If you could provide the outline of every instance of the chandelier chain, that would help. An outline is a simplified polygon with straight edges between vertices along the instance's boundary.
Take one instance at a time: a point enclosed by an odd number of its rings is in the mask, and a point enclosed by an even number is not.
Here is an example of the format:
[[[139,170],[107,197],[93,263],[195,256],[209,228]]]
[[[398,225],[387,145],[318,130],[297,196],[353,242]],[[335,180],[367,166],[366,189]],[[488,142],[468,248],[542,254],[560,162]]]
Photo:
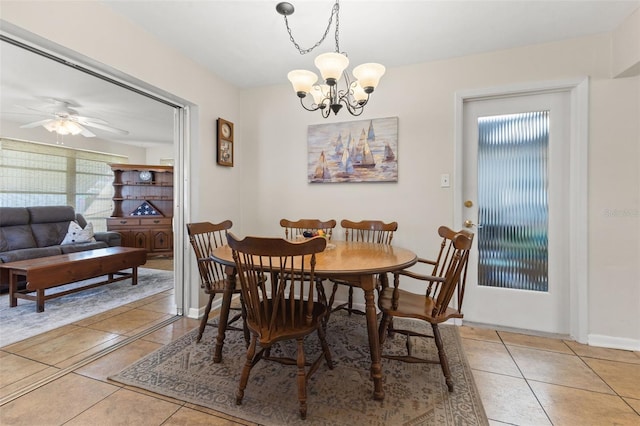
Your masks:
[[[309,53],[324,42],[328,34],[332,24],[335,15],[336,23],[335,38],[336,52],[340,52],[339,47],[339,0],[336,0],[331,12],[327,27],[323,35],[319,41],[315,43],[312,47],[305,49],[300,47],[300,46],[295,40],[293,36],[292,31],[289,25],[288,20],[286,15],[284,15],[284,19],[287,30],[291,41],[297,49],[301,55]]]

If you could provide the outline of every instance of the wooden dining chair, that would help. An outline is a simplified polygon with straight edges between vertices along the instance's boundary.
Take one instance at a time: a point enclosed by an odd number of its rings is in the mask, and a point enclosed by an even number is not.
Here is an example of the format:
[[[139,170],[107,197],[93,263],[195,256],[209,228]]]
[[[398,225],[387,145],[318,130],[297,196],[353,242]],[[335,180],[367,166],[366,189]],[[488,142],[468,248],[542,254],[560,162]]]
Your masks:
[[[212,260],[210,256],[214,249],[227,243],[227,234],[232,225],[231,220],[226,220],[220,223],[216,224],[208,222],[190,223],[186,225],[190,242],[196,258],[202,288],[209,297],[203,317],[200,323],[197,342],[200,342],[206,326],[210,325],[219,329],[219,323],[208,320],[214,298],[219,294],[223,295],[221,311],[225,309],[227,313],[231,310],[238,311],[226,324],[222,333],[217,336],[214,357],[214,362],[220,362],[222,349],[224,341],[224,330],[244,330],[247,345],[249,340],[248,331],[244,325],[240,328],[233,325],[237,321],[246,316],[242,302],[240,308],[231,308],[232,295],[240,294],[240,289],[236,287],[226,299],[223,294],[228,283],[224,265]]]
[[[327,311],[327,306],[314,297],[315,264],[316,260],[315,254],[324,250],[326,246],[326,238],[316,237],[300,242],[292,242],[285,239],[275,238],[247,237],[240,241],[230,232],[227,239],[237,268],[243,299],[247,309],[246,321],[251,337],[236,396],[236,403],[241,405],[251,370],[261,359],[276,361],[284,364],[297,366],[297,376],[299,410],[302,420],[307,416],[307,382],[317,369],[323,357],[329,368],[334,368],[322,325],[322,321]],[[315,332],[318,334],[322,350],[317,359],[310,363],[305,360],[304,345],[304,337]],[[273,345],[284,340],[296,340],[297,358],[274,355]],[[261,277],[269,277],[267,281],[260,285]],[[261,349],[256,352],[258,344]]]
[[[385,223],[379,220],[363,220],[359,222],[354,222],[346,219],[341,221],[341,226],[345,232],[345,240],[347,241],[376,243],[380,244],[391,245],[394,234],[398,227],[397,222]],[[329,314],[342,309],[347,311],[351,315],[352,313],[364,315],[364,311],[353,308],[353,290],[354,284],[346,280],[340,280],[336,279],[332,280],[333,284],[332,293],[329,299],[328,305],[330,308]],[[339,285],[348,286],[348,300],[345,302],[333,308],[335,297]],[[379,287],[386,279],[386,275],[382,275],[377,277]]]
[[[321,230],[324,232],[324,236],[328,241],[331,240],[333,231],[337,224],[336,220],[333,219],[325,221],[317,219],[301,219],[294,221],[286,219],[280,219],[280,226],[285,230],[285,238],[293,240],[303,235],[305,231],[313,233]],[[322,279],[318,278],[316,280],[316,288],[321,299],[327,304],[327,300]]]
[[[305,231],[314,232],[321,230],[325,233],[327,240],[331,240],[332,233],[337,224],[336,220],[330,219],[332,220],[322,221],[318,219],[300,219],[296,221],[285,219],[280,219],[280,226],[285,230],[285,238],[295,240],[298,236],[302,236]]]
[[[453,243],[453,239],[458,233],[446,226],[440,226],[438,229],[438,234],[441,238],[440,247],[438,255],[431,259],[419,257],[416,265],[424,265],[423,271],[429,271],[429,276],[436,277],[444,277],[446,272],[445,268],[454,252]],[[398,273],[404,275],[417,279],[421,279],[426,275],[410,270],[405,270]],[[438,284],[438,282],[424,279],[426,288],[426,295],[431,295],[433,290],[433,286]],[[393,336],[394,331],[393,322],[393,318],[389,318],[389,323],[387,328],[388,336]],[[388,282],[384,281],[381,285],[381,291],[388,286]],[[469,234],[466,230],[460,232],[466,232]]]
[[[438,262],[425,262],[430,265],[434,265],[434,270],[442,275],[425,275],[408,270],[394,272],[394,284],[381,290],[378,300],[378,306],[383,313],[379,328],[379,335],[381,351],[393,317],[408,318],[425,321],[431,325],[433,335],[418,332],[413,330],[394,328],[392,332],[406,335],[407,355],[386,355],[382,352],[382,357],[413,363],[440,363],[449,392],[453,392],[453,384],[446,354],[438,325],[450,319],[463,317],[462,310],[469,253],[474,235],[467,231],[461,231],[452,236],[443,238]],[[412,352],[411,337],[434,338],[440,359],[436,360],[415,357]],[[424,282],[425,293],[417,294],[401,289],[399,285],[401,275]],[[454,294],[457,295],[454,306],[450,306]]]

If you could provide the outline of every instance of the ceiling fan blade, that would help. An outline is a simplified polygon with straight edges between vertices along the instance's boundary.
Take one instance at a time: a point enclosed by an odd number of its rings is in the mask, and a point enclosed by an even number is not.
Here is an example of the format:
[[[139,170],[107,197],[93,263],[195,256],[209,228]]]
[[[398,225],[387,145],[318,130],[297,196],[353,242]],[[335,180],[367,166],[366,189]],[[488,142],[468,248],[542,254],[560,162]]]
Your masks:
[[[78,124],[79,126],[82,130],[80,133],[82,136],[89,137],[95,137],[96,135],[82,125]]]
[[[106,121],[102,119],[90,117],[75,115],[71,115],[73,116],[69,116],[69,119],[73,120],[81,124],[88,124],[95,123],[105,125],[106,125],[110,124]]]
[[[49,118],[20,126],[23,128],[33,128],[44,125],[53,121],[71,121],[78,125],[82,130],[81,134],[86,137],[93,137],[97,136],[86,127],[90,127],[122,135],[128,135],[129,131],[110,126],[108,122],[103,119],[78,115],[78,111],[70,106],[78,106],[68,101],[61,100],[53,98],[49,98],[49,103],[35,107],[29,106],[17,105],[21,108],[41,114],[52,118]]]
[[[77,114],[77,111],[75,109],[62,105],[49,105],[51,106],[44,105],[39,107],[35,107],[20,105],[16,105],[19,107],[42,115],[63,116]]]
[[[82,125],[99,129],[115,133],[122,135],[128,135],[129,133],[128,131],[109,126],[98,123],[90,122],[81,123]]]
[[[45,124],[53,120],[51,119],[44,119],[46,120],[42,120],[30,123],[25,124],[20,126],[20,128],[33,128],[44,125]]]

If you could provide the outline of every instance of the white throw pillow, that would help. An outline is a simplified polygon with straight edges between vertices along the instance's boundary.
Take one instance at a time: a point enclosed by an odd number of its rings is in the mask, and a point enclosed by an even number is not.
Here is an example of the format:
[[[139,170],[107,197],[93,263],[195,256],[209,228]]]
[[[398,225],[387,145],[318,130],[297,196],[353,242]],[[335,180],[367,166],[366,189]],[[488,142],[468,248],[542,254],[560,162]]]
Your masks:
[[[77,222],[71,221],[68,230],[67,234],[61,244],[62,245],[79,243],[88,242],[95,242],[93,227],[92,223],[88,223],[83,230]]]

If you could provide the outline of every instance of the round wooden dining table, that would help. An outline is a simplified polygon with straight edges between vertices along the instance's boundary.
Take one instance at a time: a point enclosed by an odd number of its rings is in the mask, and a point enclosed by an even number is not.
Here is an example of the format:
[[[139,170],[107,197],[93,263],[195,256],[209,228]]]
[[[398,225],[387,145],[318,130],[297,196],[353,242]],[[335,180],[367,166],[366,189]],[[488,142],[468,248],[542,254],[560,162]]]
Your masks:
[[[376,287],[376,275],[391,272],[413,266],[417,261],[417,255],[410,250],[394,246],[384,244],[331,240],[324,251],[316,255],[315,274],[321,278],[337,278],[346,280],[364,291],[366,320],[371,360],[371,376],[374,383],[374,399],[379,400],[384,399],[380,346],[377,325],[377,315],[374,297],[374,291]],[[235,285],[235,277],[236,271],[231,249],[226,245],[215,249],[210,258],[227,266],[226,270],[231,291]],[[220,314],[219,326],[225,327],[229,312],[223,308]],[[224,330],[220,330],[217,337],[224,339]]]

